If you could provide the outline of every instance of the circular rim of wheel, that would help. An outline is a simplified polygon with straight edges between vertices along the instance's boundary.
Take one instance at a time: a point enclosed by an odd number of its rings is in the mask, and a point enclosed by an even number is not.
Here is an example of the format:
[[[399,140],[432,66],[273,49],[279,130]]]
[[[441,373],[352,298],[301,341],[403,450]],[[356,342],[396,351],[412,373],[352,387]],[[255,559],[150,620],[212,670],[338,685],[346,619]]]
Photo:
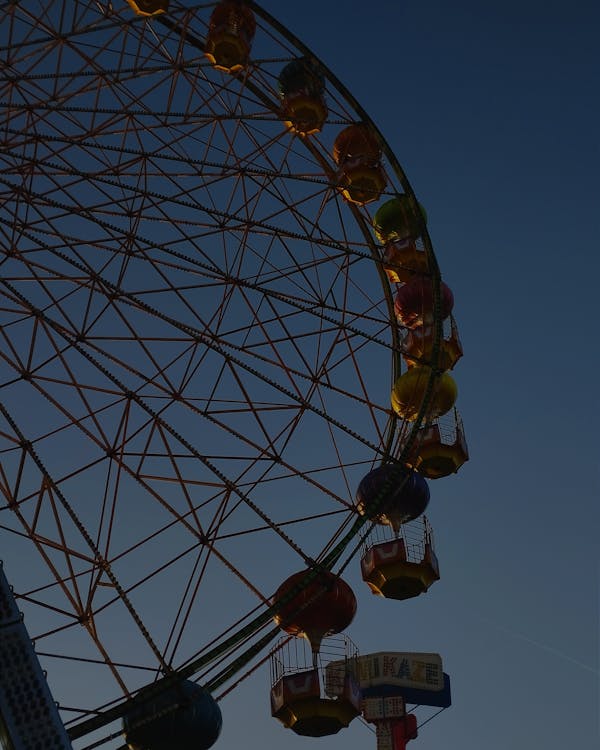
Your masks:
[[[128,346],[136,345],[153,362],[158,356],[149,343],[168,328],[178,333],[167,343],[175,348],[178,336],[194,347],[200,344],[231,367],[232,372],[257,379],[262,389],[274,388],[272,378],[261,374],[261,370],[272,372],[274,367],[257,344],[250,358],[244,359],[252,344],[250,326],[218,337],[189,312],[189,298],[174,314],[171,309],[175,302],[182,302],[183,280],[197,272],[212,280],[202,288],[208,296],[211,285],[230,284],[247,295],[260,294],[272,304],[272,311],[264,317],[259,303],[248,303],[248,307],[262,326],[275,326],[277,306],[293,307],[292,321],[295,315],[305,327],[310,319],[343,331],[348,338],[359,337],[363,344],[354,348],[346,342],[346,356],[361,356],[364,348],[387,352],[392,362],[392,380],[399,372],[400,353],[394,320],[392,293],[383,270],[378,247],[372,236],[369,219],[370,208],[352,206],[343,201],[335,184],[334,165],[329,155],[331,136],[347,123],[361,121],[368,124],[379,138],[386,161],[388,178],[392,184],[386,195],[404,193],[414,199],[413,191],[396,158],[382,135],[350,93],[339,81],[295,36],[255,3],[246,4],[255,12],[259,25],[254,48],[262,32],[270,47],[279,47],[293,60],[299,53],[319,62],[326,79],[331,118],[326,125],[327,133],[301,138],[285,130],[278,112],[278,101],[275,96],[276,68],[284,65],[285,59],[252,59],[246,72],[235,75],[214,72],[202,56],[202,41],[198,28],[205,30],[210,8],[206,6],[186,8],[171,1],[170,14],[150,19],[136,18],[122,0],[122,9],[106,15],[92,35],[94,41],[98,32],[106,34],[108,47],[94,49],[92,42],[85,49],[82,35],[77,38],[78,47],[69,47],[69,33],[55,36],[52,48],[29,35],[13,53],[21,52],[21,58],[10,62],[24,67],[55,62],[61,72],[60,77],[47,71],[22,75],[19,80],[7,76],[8,88],[14,97],[21,96],[21,104],[13,100],[4,109],[5,122],[0,124],[5,140],[2,155],[5,167],[0,187],[6,202],[12,199],[13,222],[3,219],[1,226],[7,250],[2,266],[2,287],[6,320],[3,363],[13,374],[12,380],[3,377],[2,399],[7,388],[9,397],[26,400],[32,386],[51,407],[55,422],[51,431],[32,433],[36,420],[29,417],[23,426],[5,405],[1,407],[4,439],[13,446],[3,450],[6,469],[3,480],[6,503],[0,524],[9,512],[32,539],[49,571],[54,570],[63,595],[72,603],[70,631],[79,624],[93,636],[95,614],[111,604],[99,594],[108,590],[116,593],[115,597],[146,642],[165,672],[171,668],[177,648],[173,649],[170,658],[154,642],[137,610],[136,590],[144,581],[144,575],[121,585],[121,573],[114,573],[115,555],[106,554],[101,547],[108,549],[101,520],[96,528],[85,519],[80,500],[73,503],[68,496],[70,487],[81,488],[79,477],[94,476],[94,465],[104,463],[111,467],[104,470],[105,496],[114,491],[114,500],[105,504],[106,515],[117,512],[116,491],[112,471],[128,473],[131,484],[139,484],[143,472],[134,470],[134,455],[139,468],[151,452],[150,433],[161,433],[163,455],[154,457],[157,465],[166,456],[175,466],[180,458],[173,447],[201,462],[214,479],[219,480],[221,496],[235,494],[238,504],[262,520],[264,526],[298,554],[298,567],[316,562],[330,569],[339,564],[345,549],[365,524],[365,519],[353,515],[351,491],[345,501],[345,521],[326,542],[318,555],[310,555],[286,533],[299,519],[292,517],[273,522],[270,512],[254,501],[242,480],[232,482],[217,463],[207,459],[188,438],[191,433],[189,416],[214,423],[218,411],[200,407],[184,390],[172,389],[168,369],[177,370],[182,351],[164,354],[161,366],[154,362],[151,378],[130,364]],[[298,413],[308,422],[305,412],[332,431],[338,430],[345,440],[357,440],[372,453],[370,461],[384,460],[392,454],[400,461],[406,456],[425,415],[433,384],[441,334],[439,272],[428,234],[424,227],[422,241],[430,263],[436,321],[431,377],[416,420],[402,425],[386,404],[386,419],[373,417],[372,433],[379,434],[379,442],[375,443],[327,412],[328,404],[297,397]],[[331,252],[312,263],[298,264],[278,276],[272,269],[267,274],[249,263],[244,275],[236,278],[232,269],[239,255],[223,248],[223,258],[229,261],[227,274],[204,253],[199,261],[181,251],[182,242],[191,241],[192,230],[202,239],[193,243],[196,250],[213,235],[219,240],[245,233],[256,241],[278,242],[279,251],[288,241]],[[265,183],[242,206],[246,221],[239,221],[231,209],[221,210],[215,205],[217,197],[232,204],[239,198],[239,186],[222,187],[228,180],[242,184],[242,166],[220,178],[217,173],[219,164],[210,158],[196,159],[186,154],[186,138],[196,146],[203,144],[207,152],[223,151],[227,141],[228,127],[242,101],[244,106],[254,106],[254,112],[238,115],[243,136],[236,132],[230,144],[230,155],[242,162],[237,137],[249,148],[250,134],[257,140],[257,154],[262,153],[258,133],[273,151],[285,140],[287,151],[280,164],[298,164],[302,160],[323,168],[322,174],[278,173],[274,165],[270,172],[257,156],[246,156],[243,178]],[[175,664],[178,675],[192,675],[221,658],[218,675],[204,671],[200,674],[212,684],[221,684],[247,663],[272,636],[271,631],[256,641],[257,633],[267,625],[273,612],[269,605],[270,591],[256,592],[262,601],[262,613],[253,619],[233,620],[233,634],[229,628],[205,645],[207,653],[190,656]],[[172,52],[178,36],[185,50],[195,49],[195,57],[172,60],[157,66],[153,74],[164,90],[169,75],[176,71],[178,81],[188,81],[188,93],[200,91],[199,73],[190,74],[194,65],[203,73],[202,85],[217,99],[221,99],[230,119],[223,117],[218,125],[224,132],[202,139],[197,134],[205,127],[217,128],[217,117],[211,115],[212,124],[199,123],[198,107],[190,107],[187,118],[168,110],[180,100],[173,83],[172,99],[162,113],[144,107],[144,97],[157,96],[139,79],[138,71],[163,48]],[[345,278],[346,290],[355,305],[360,298],[364,309],[345,306],[337,311],[332,301],[338,291],[334,279],[317,315],[313,309],[318,295],[308,296],[307,288],[298,285],[298,278],[314,273],[311,282],[327,280],[325,272],[319,275],[325,262],[334,264],[336,275],[342,275],[344,253],[358,266],[370,265],[373,279],[379,278],[381,299],[374,302],[361,297],[361,287],[349,273]],[[116,407],[107,400],[78,413],[61,401],[65,388],[85,405],[94,391],[111,390],[119,395],[119,420],[139,408],[136,438],[101,442],[96,438],[103,433],[101,420]],[[161,306],[160,295],[152,285],[159,277],[148,278],[146,288],[128,288],[139,268],[134,269],[136,248],[141,242],[140,225],[146,230],[142,270],[158,270],[167,281],[170,273],[179,280],[169,286],[168,305]],[[103,458],[89,454],[77,470],[67,456],[57,456],[54,442],[62,439],[73,427],[104,452]],[[148,60],[141,51],[126,65],[110,70],[99,65],[105,55],[117,55],[110,47],[121,43],[123,59],[135,34],[148,48]],[[122,336],[114,334],[108,344],[87,335],[83,328],[94,315],[108,320]],[[285,471],[294,472],[314,488],[335,495],[324,482],[314,480],[318,472],[346,467],[340,458],[340,465],[326,464],[313,471],[303,471],[291,461]],[[82,232],[92,226],[100,235],[89,242],[95,251],[113,255],[95,268],[82,250]],[[310,337],[307,327],[293,331],[285,340],[265,333],[265,341],[279,356],[292,349],[294,336]],[[191,177],[197,177],[202,168],[212,171],[202,187],[214,201],[212,206],[202,205],[189,186]],[[293,371],[290,386],[276,383],[277,394],[292,403],[295,389],[309,380],[309,367],[305,372]],[[211,220],[193,221],[175,242],[168,232],[192,210],[199,210]],[[161,143],[161,128],[180,135],[182,145],[162,142],[167,154],[150,154],[148,144],[156,136],[155,144]],[[278,178],[288,191],[296,190],[300,197],[286,207],[285,222],[280,216],[285,200],[285,190],[264,199]],[[252,590],[253,584],[246,577],[246,573],[219,551],[213,540],[209,548],[225,567],[236,568],[234,574]],[[238,471],[238,476],[251,475],[246,486],[263,489],[267,480],[260,479],[255,455],[246,471]],[[161,241],[163,229],[156,217],[165,219],[164,204],[181,214],[171,217],[166,236],[154,258],[149,251]],[[362,400],[350,393],[353,404],[372,410],[387,401],[389,391],[379,395],[379,403],[372,401],[367,390]],[[24,603],[42,599],[50,584],[18,591]],[[178,513],[178,520],[198,539],[203,525],[191,530],[189,520],[199,509],[192,502],[187,513]],[[56,520],[55,539],[48,537],[39,530],[44,512]],[[318,201],[324,203],[316,220],[310,222],[300,207]],[[297,228],[304,222],[316,238],[309,242],[288,225],[291,215]],[[160,179],[161,189],[173,184],[175,176],[182,182],[169,195],[153,189],[151,178]],[[230,311],[224,303],[218,304],[214,297],[211,321],[220,313],[231,323]],[[116,104],[127,95],[129,104],[139,103],[139,110],[119,114]],[[130,181],[133,170],[144,161],[146,172],[136,185]],[[241,440],[238,430],[220,416],[219,430],[234,432],[234,440]],[[152,120],[152,126],[136,136],[136,128],[127,122]],[[338,400],[345,396],[324,379],[316,389],[332,391]],[[146,472],[144,491],[161,501]],[[59,574],[54,554],[63,555],[67,573]],[[387,323],[392,342],[379,341],[383,322]],[[183,637],[183,625],[170,632],[168,644]],[[57,478],[55,469],[49,472],[47,462],[51,459],[65,467]],[[352,225],[341,217],[336,227],[333,217],[335,210],[352,216]],[[37,481],[26,487],[25,470],[37,472]],[[16,342],[23,340],[22,329],[29,330],[28,346],[20,350]],[[67,532],[78,536],[81,547],[72,546],[66,539]],[[232,538],[248,532],[247,524],[228,533]],[[114,108],[101,106],[104,93],[113,98]],[[65,232],[67,224],[73,224],[80,235],[72,237]],[[42,94],[49,94],[49,81],[54,85],[54,97],[42,102]],[[146,325],[149,318],[158,332],[144,328],[137,331],[135,325]],[[69,435],[65,445],[74,451],[78,441]],[[50,19],[51,7],[39,21],[38,30]],[[199,365],[190,354],[186,364],[189,371]],[[97,198],[91,209],[85,202],[93,190]],[[253,199],[267,217],[260,218],[258,209],[248,210]],[[265,262],[264,245],[257,244],[259,261]],[[96,635],[95,646],[102,655],[104,640]],[[274,451],[271,466],[286,462]],[[198,482],[208,485],[205,475],[190,480],[190,486]],[[85,732],[101,724],[92,719],[85,724]],[[200,584],[201,578],[191,575],[187,587]],[[103,717],[114,716],[123,710],[121,703],[113,712],[106,711]],[[80,53],[80,68],[67,72]],[[76,296],[87,295],[87,312]],[[76,5],[83,19],[86,13],[85,2]],[[146,166],[150,163],[161,165],[153,175]],[[214,375],[213,389],[223,389],[218,377]],[[69,357],[73,357],[81,372],[74,373]],[[114,257],[123,264],[118,273],[114,271]],[[87,593],[77,585],[84,577],[87,581]],[[186,131],[191,111],[197,121]],[[345,246],[336,235],[336,230],[350,241]],[[252,243],[242,240],[238,247],[253,249]],[[132,444],[127,461],[123,455],[124,446]],[[25,294],[32,285],[36,287],[36,297]],[[96,610],[89,603],[95,596],[100,599]],[[117,199],[120,191],[122,204],[132,207],[121,210]],[[131,146],[137,137],[140,143],[139,153]],[[167,117],[178,117],[178,123],[166,124]],[[161,417],[168,412],[177,412],[175,419]],[[55,604],[44,606],[62,616]],[[169,476],[171,480],[179,475],[176,465]],[[43,652],[44,637],[40,634],[38,649]],[[25,12],[22,5],[11,9],[13,13]],[[90,424],[95,424],[98,433],[92,438]],[[276,288],[276,282],[291,285],[282,290]],[[112,673],[121,674],[113,658]],[[104,311],[94,308],[100,301],[107,307]],[[143,544],[150,546],[151,534],[147,533]],[[134,329],[130,341],[122,332]],[[189,414],[179,415],[179,405],[188,410]],[[329,344],[331,357],[339,344]],[[140,383],[153,386],[149,395]],[[255,401],[249,399],[247,405],[249,415]],[[220,459],[226,467],[232,463],[222,455]],[[90,106],[94,93],[100,105]],[[93,80],[99,85],[96,92],[88,82]],[[148,421],[144,425],[139,418],[143,411]],[[157,240],[147,232],[156,227]],[[153,35],[153,29],[164,31],[164,36]],[[291,369],[279,364],[279,374]],[[293,428],[285,438],[297,438]],[[274,426],[267,440],[274,443]],[[81,65],[87,55],[89,69]],[[320,513],[312,512],[313,525]],[[206,94],[201,103],[208,106],[209,100]],[[144,211],[152,213],[153,226]],[[81,564],[87,565],[83,573],[76,566]],[[169,173],[165,164],[173,164],[173,171]],[[69,106],[64,106],[62,97],[68,97]],[[16,538],[20,532],[16,527],[11,529]],[[82,162],[76,163],[72,154],[77,154]],[[250,267],[259,280],[253,282]],[[77,298],[71,314],[68,306]],[[75,725],[83,733],[84,722]],[[254,410],[251,418],[261,423]],[[106,89],[97,83],[105,78]],[[129,223],[129,233],[124,230],[126,219]],[[51,256],[56,266],[47,265]],[[203,545],[209,547],[208,538],[204,537]],[[110,662],[112,658],[105,652],[103,657]],[[120,138],[124,146],[114,146]],[[276,219],[284,223],[278,230]],[[82,90],[68,89],[77,84]],[[123,250],[115,249],[122,240]],[[38,94],[38,101],[27,95]],[[226,158],[220,165],[225,172]],[[295,571],[290,567],[284,576]],[[170,392],[161,379],[169,383]],[[186,379],[179,373],[181,384]],[[134,544],[128,551],[133,556]],[[57,415],[64,420],[56,423]],[[119,310],[123,320],[117,320]]]

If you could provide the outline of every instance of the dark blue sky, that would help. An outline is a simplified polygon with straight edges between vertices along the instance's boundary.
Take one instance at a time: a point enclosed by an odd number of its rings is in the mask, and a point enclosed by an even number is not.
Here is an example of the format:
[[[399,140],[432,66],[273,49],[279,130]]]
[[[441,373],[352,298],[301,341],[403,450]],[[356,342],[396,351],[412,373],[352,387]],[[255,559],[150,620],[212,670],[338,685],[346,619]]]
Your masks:
[[[428,228],[445,282],[454,290],[455,312],[466,354],[454,371],[459,391],[458,405],[464,418],[471,459],[455,477],[430,482],[431,502],[427,512],[434,529],[442,579],[425,595],[402,603],[373,597],[361,579],[357,558],[343,573],[358,597],[358,613],[348,632],[363,654],[383,650],[439,652],[452,681],[453,707],[426,725],[413,747],[465,750],[517,750],[528,748],[594,750],[600,737],[598,683],[599,568],[598,553],[600,478],[597,443],[599,408],[597,389],[599,363],[597,292],[600,240],[598,212],[599,133],[598,74],[600,69],[597,39],[600,19],[600,6],[594,2],[580,2],[568,7],[557,2],[505,2],[501,3],[386,1],[336,3],[331,0],[305,0],[301,3],[265,1],[263,6],[310,48],[352,93],[384,136],[398,158],[428,216]],[[238,190],[211,178],[211,160],[233,158],[232,178],[238,179],[237,142],[208,138],[212,152],[200,153],[203,140],[192,133],[188,141],[175,125],[164,128],[170,138],[152,140],[155,131],[140,124],[118,130],[131,114],[123,114],[119,86],[101,67],[118,68],[115,52],[123,42],[123,29],[136,28],[127,24],[116,33],[99,59],[104,103],[115,107],[115,133],[104,123],[110,135],[98,139],[97,158],[85,152],[91,167],[76,149],[65,152],[63,167],[60,137],[39,138],[52,158],[39,157],[39,172],[49,168],[74,180],[72,185],[47,188],[63,202],[77,193],[76,212],[56,203],[57,227],[64,218],[73,234],[83,233],[75,248],[86,247],[89,222],[108,215],[109,240],[100,232],[96,248],[112,250],[112,217],[137,216],[142,224],[126,234],[135,250],[153,248],[175,228],[177,237],[172,246],[185,254],[199,248],[202,262],[211,263],[218,242],[222,242],[224,258],[236,258],[235,243],[239,242],[243,259],[247,241],[239,239],[240,229],[253,198],[238,205]],[[288,475],[256,479],[240,470],[240,476],[254,489],[260,508],[275,518],[284,493],[286,519],[301,513],[322,514],[322,494],[306,491],[305,478],[313,472],[329,481],[332,462],[322,465],[320,452],[329,428],[322,416],[331,405],[332,417],[367,435],[362,399],[346,401],[332,397],[320,411],[302,416],[305,431],[285,438],[285,451],[295,457],[290,466],[309,466],[304,474],[291,467]],[[367,726],[357,721],[338,736],[317,740],[298,737],[270,718],[268,669],[263,666],[221,701],[225,727],[217,748],[306,748],[314,746],[329,750],[375,748],[375,736]],[[95,529],[96,505],[86,499],[99,496],[100,488],[113,486],[99,460],[97,471],[82,466],[97,466],[88,457],[86,442],[81,440],[81,458],[76,455],[80,445],[70,428],[86,421],[59,415],[67,425],[53,431],[63,392],[55,402],[45,398],[43,412],[31,406],[29,380],[10,371],[11,407],[18,411],[30,430],[43,433],[38,441],[57,474],[67,477],[66,486]],[[255,526],[255,516],[236,500],[232,517],[243,525],[220,538],[219,550],[250,579],[256,578],[268,596],[289,572],[286,544],[274,533],[264,545],[260,534],[237,535]],[[202,596],[182,637],[181,653],[188,655],[204,645],[216,633],[255,605],[255,592],[220,588],[223,578],[206,576],[206,599]],[[171,63],[158,56],[160,64],[149,76],[132,75],[129,84],[149,111],[135,107],[135,117],[160,120],[164,106],[173,114],[196,99],[172,79],[194,81],[194,75],[171,77]],[[178,428],[193,444],[196,459],[213,452],[229,472],[242,456],[224,447],[230,433],[257,430],[249,409],[230,417],[233,428],[220,430],[223,446],[200,418],[206,413],[172,408]],[[189,281],[186,270],[167,265],[175,288],[167,296],[168,326],[163,319],[148,338],[172,345],[170,316],[189,315],[193,325],[197,325],[196,309],[210,308],[210,284]],[[111,550],[134,546],[137,536],[152,535],[157,521],[151,513],[141,512],[136,497],[122,480],[119,496],[119,517]],[[269,114],[263,127],[260,115],[252,126],[278,129],[271,145],[276,160],[263,163],[257,157],[257,176],[272,169],[283,185],[287,178],[280,163],[296,177],[295,169],[316,169],[301,149],[290,148],[290,155],[278,163],[275,142],[298,141]],[[138,553],[114,560],[124,576],[143,576],[167,553],[179,554],[181,541],[174,535],[157,536]],[[180,594],[163,582],[161,587],[143,596],[134,585],[131,589],[161,639],[174,615],[166,603]],[[111,644],[111,656],[137,663],[139,634],[123,630],[122,622],[108,612],[100,616],[104,636]],[[118,283],[143,295],[152,304],[159,304],[164,285],[152,280],[153,263],[142,262],[146,255],[137,253],[138,273],[133,262]],[[122,147],[117,144],[133,142],[135,148],[123,151],[132,157],[134,181],[140,178],[139,191],[122,183],[122,193],[104,192],[104,168],[112,179],[115,173],[112,155]],[[59,667],[51,659],[46,665],[58,693],[64,688],[67,696],[95,684],[77,661]],[[317,215],[325,217],[317,229],[305,230],[301,219],[289,254],[304,252],[301,241],[313,242],[313,230],[352,238],[355,225],[346,236],[346,219],[320,209]],[[286,336],[281,335],[282,370],[287,378],[297,359],[311,359],[310,349],[313,330],[293,329],[292,344],[285,349]],[[239,327],[240,344],[236,356],[261,346],[251,337],[259,327],[246,307],[222,304],[235,319],[234,332]],[[17,533],[3,546],[9,576],[36,579],[23,587],[40,585],[34,564],[20,567],[22,538]],[[134,154],[144,143],[169,175],[176,169],[176,178],[144,182],[136,172]],[[263,26],[255,39],[256,56],[265,55],[264,70],[253,69],[257,81],[279,62],[280,47],[270,45]],[[335,484],[341,483],[352,501],[352,481],[372,458],[349,452],[345,471],[335,473]],[[44,129],[51,120],[43,87],[53,79],[36,69],[22,91],[36,91]],[[70,627],[57,637],[58,645],[71,655],[83,648],[84,632]],[[296,205],[290,210],[283,191],[275,201],[274,223],[294,225]],[[319,542],[316,525],[286,523],[285,529],[300,536],[307,529],[300,546]],[[221,96],[233,112],[224,120],[233,122],[237,96],[226,88],[233,79],[219,72],[213,79],[226,82],[214,101]],[[382,382],[382,354],[376,353],[364,366],[366,382]],[[221,373],[221,352],[196,376],[201,391],[192,395],[212,402],[203,391],[211,365]],[[72,42],[78,53],[101,48],[107,42],[100,29],[97,37]],[[125,321],[141,319],[140,332],[156,323],[140,309],[126,308]],[[131,359],[139,359],[141,385],[154,384],[153,377],[145,377],[145,354],[131,348]],[[27,349],[31,336],[11,322],[16,348]],[[210,486],[196,461],[189,482],[200,487]],[[76,95],[65,119],[68,133],[81,109]],[[181,576],[175,567],[168,572],[180,587],[188,580],[187,560],[183,560]],[[67,70],[76,54],[62,53],[47,58]],[[324,368],[334,381],[340,372],[359,381],[351,367],[335,370],[337,362]],[[77,373],[78,382],[89,378],[92,386],[98,373],[86,363]],[[84,203],[97,189],[101,195],[89,217],[77,201]],[[217,401],[236,403],[223,377]],[[107,118],[111,107],[92,105],[90,119]],[[371,397],[387,417],[387,378],[384,393]],[[332,190],[320,165],[314,184]],[[317,287],[329,272],[338,277],[336,262],[326,263]],[[333,141],[334,127],[328,124],[322,140],[314,139],[320,145]],[[371,304],[369,283],[352,284]],[[322,200],[317,193],[301,209],[307,213]],[[159,187],[168,196],[172,187],[177,194],[172,202],[165,197],[163,215]],[[213,210],[201,208],[204,188],[209,192]],[[54,383],[52,367],[46,381],[40,366],[42,390]],[[271,406],[266,389],[257,388],[258,401]],[[261,279],[264,258],[258,249],[256,278]],[[94,301],[104,307],[108,295],[96,289]],[[197,48],[190,47],[193,58],[210,67]],[[6,168],[17,183],[26,170]],[[69,485],[70,467],[76,463],[78,481]],[[82,80],[89,80],[87,66],[77,63]],[[167,33],[159,22],[149,21],[159,36]],[[94,159],[103,165],[97,186],[91,173],[99,168]],[[358,388],[356,382],[339,384],[341,392]],[[27,622],[30,630],[43,629],[33,616]],[[53,237],[54,230],[41,222],[39,231]],[[329,89],[330,111],[337,107],[333,90]],[[362,257],[371,273],[375,268],[366,252]],[[153,456],[147,443],[140,447],[140,454]],[[113,334],[125,352],[129,341]],[[30,153],[25,148],[14,152],[20,160]],[[71,79],[68,74],[58,78],[68,89]],[[281,312],[264,315],[278,323]],[[179,356],[168,355],[177,372]],[[276,278],[281,267],[269,258]],[[89,256],[99,263],[103,253],[93,252]],[[27,128],[15,127],[17,141]],[[385,368],[389,368],[389,349],[385,346]],[[12,266],[12,259],[2,267],[6,275]],[[35,490],[38,473],[34,470],[31,481]],[[180,202],[179,189],[191,202]],[[311,428],[322,431],[311,441]],[[276,62],[268,59],[271,50],[276,50]],[[197,238],[187,224],[197,224]],[[330,318],[339,311],[332,301]],[[307,190],[319,191],[308,179]],[[163,80],[159,89],[148,81]],[[158,193],[147,192],[146,185],[157,188]],[[288,287],[282,286],[276,290],[284,296]],[[12,303],[3,312],[9,320]],[[184,288],[192,303],[179,294]],[[168,356],[157,346],[158,358]],[[117,346],[115,359],[125,355]],[[230,227],[230,234],[220,232],[223,226]],[[217,238],[217,244],[211,244],[211,231]],[[121,740],[117,737],[110,747],[117,747]],[[79,71],[71,77],[77,86]],[[254,153],[254,141],[245,147]],[[18,270],[13,283],[22,281]],[[346,263],[346,247],[340,255]],[[129,12],[124,0],[119,7]],[[117,158],[119,176],[123,166]],[[220,281],[214,294],[221,294]],[[208,17],[208,7],[199,12]],[[285,493],[279,487],[285,478]],[[26,53],[22,65],[29,66]],[[196,501],[204,505],[204,494]],[[219,224],[212,214],[224,220]],[[212,467],[207,473],[214,480]]]
[[[598,401],[597,289],[599,240],[598,137],[600,122],[597,91],[600,62],[597,43],[600,9],[597,3],[519,2],[347,2],[342,4],[310,0],[298,4],[265,2],[265,6],[319,56],[358,99],[391,145],[429,216],[429,229],[444,278],[456,294],[455,310],[466,354],[455,371],[472,460],[456,478],[431,482],[431,510],[443,579],[418,600],[396,603],[369,598],[354,571],[360,613],[349,631],[363,653],[384,649],[439,651],[452,678],[454,706],[423,728],[413,747],[499,750],[534,747],[589,750],[598,746],[598,600],[599,464],[597,443]],[[311,747],[311,742],[268,723],[265,674],[222,704],[227,719],[220,747],[237,747],[244,737],[230,723],[252,722],[252,747]],[[356,721],[345,733],[312,743],[323,748],[351,750],[375,747],[375,737]]]

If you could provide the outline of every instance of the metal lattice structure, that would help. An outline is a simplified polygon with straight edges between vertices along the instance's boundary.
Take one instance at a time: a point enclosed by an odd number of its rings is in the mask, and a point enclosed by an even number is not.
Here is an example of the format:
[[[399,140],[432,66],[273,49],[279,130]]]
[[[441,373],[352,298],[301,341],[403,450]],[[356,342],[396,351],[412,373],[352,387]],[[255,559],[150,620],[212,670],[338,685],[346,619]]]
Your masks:
[[[258,26],[249,65],[234,75],[215,69],[203,54],[211,7],[171,2],[167,15],[138,17],[124,0],[24,0],[3,4],[0,25],[0,310],[0,520],[5,560],[28,559],[28,566],[11,566],[11,578],[73,737],[81,721],[130,696],[142,686],[175,670],[215,684],[228,663],[231,677],[251,660],[238,655],[270,639],[270,597],[285,575],[314,563],[337,566],[366,521],[356,516],[352,497],[362,475],[378,463],[409,450],[430,396],[426,391],[418,420],[405,423],[390,410],[389,393],[401,361],[392,293],[370,225],[375,206],[349,204],[342,194],[332,148],[337,133],[354,122],[373,123],[335,77],[324,69],[328,118],[321,132],[304,138],[283,123],[277,79],[283,65],[309,52],[290,33],[252,2]],[[379,134],[388,196],[413,193],[395,158]],[[439,274],[425,228],[418,242],[428,257],[439,303]]]

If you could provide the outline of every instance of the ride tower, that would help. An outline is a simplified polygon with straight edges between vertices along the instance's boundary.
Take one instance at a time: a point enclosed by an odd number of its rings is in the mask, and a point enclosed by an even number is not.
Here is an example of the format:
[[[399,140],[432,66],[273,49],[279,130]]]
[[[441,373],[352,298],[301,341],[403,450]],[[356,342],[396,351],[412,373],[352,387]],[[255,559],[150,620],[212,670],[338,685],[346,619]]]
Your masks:
[[[0,560],[0,746],[5,750],[35,750],[40,747],[46,750],[73,750],[61,720],[22,617]]]

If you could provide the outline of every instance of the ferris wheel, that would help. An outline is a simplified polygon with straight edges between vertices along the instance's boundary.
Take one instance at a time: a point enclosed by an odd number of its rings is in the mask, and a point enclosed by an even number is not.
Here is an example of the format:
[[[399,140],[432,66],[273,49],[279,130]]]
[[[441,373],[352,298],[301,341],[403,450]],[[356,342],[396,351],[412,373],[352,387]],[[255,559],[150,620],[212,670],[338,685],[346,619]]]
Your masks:
[[[0,464],[2,557],[38,653],[44,660],[67,727],[75,738],[147,685],[172,674],[191,676],[216,691],[249,670],[275,636],[273,595],[285,578],[302,570],[342,570],[374,518],[354,501],[363,477],[383,465],[427,467],[431,477],[454,471],[467,455],[448,373],[460,354],[449,290],[443,285],[427,232],[425,214],[384,138],[343,85],[283,26],[253,2],[187,3],[162,0],[23,0],[3,6],[0,178]],[[450,439],[440,439],[440,413],[450,413]]]

